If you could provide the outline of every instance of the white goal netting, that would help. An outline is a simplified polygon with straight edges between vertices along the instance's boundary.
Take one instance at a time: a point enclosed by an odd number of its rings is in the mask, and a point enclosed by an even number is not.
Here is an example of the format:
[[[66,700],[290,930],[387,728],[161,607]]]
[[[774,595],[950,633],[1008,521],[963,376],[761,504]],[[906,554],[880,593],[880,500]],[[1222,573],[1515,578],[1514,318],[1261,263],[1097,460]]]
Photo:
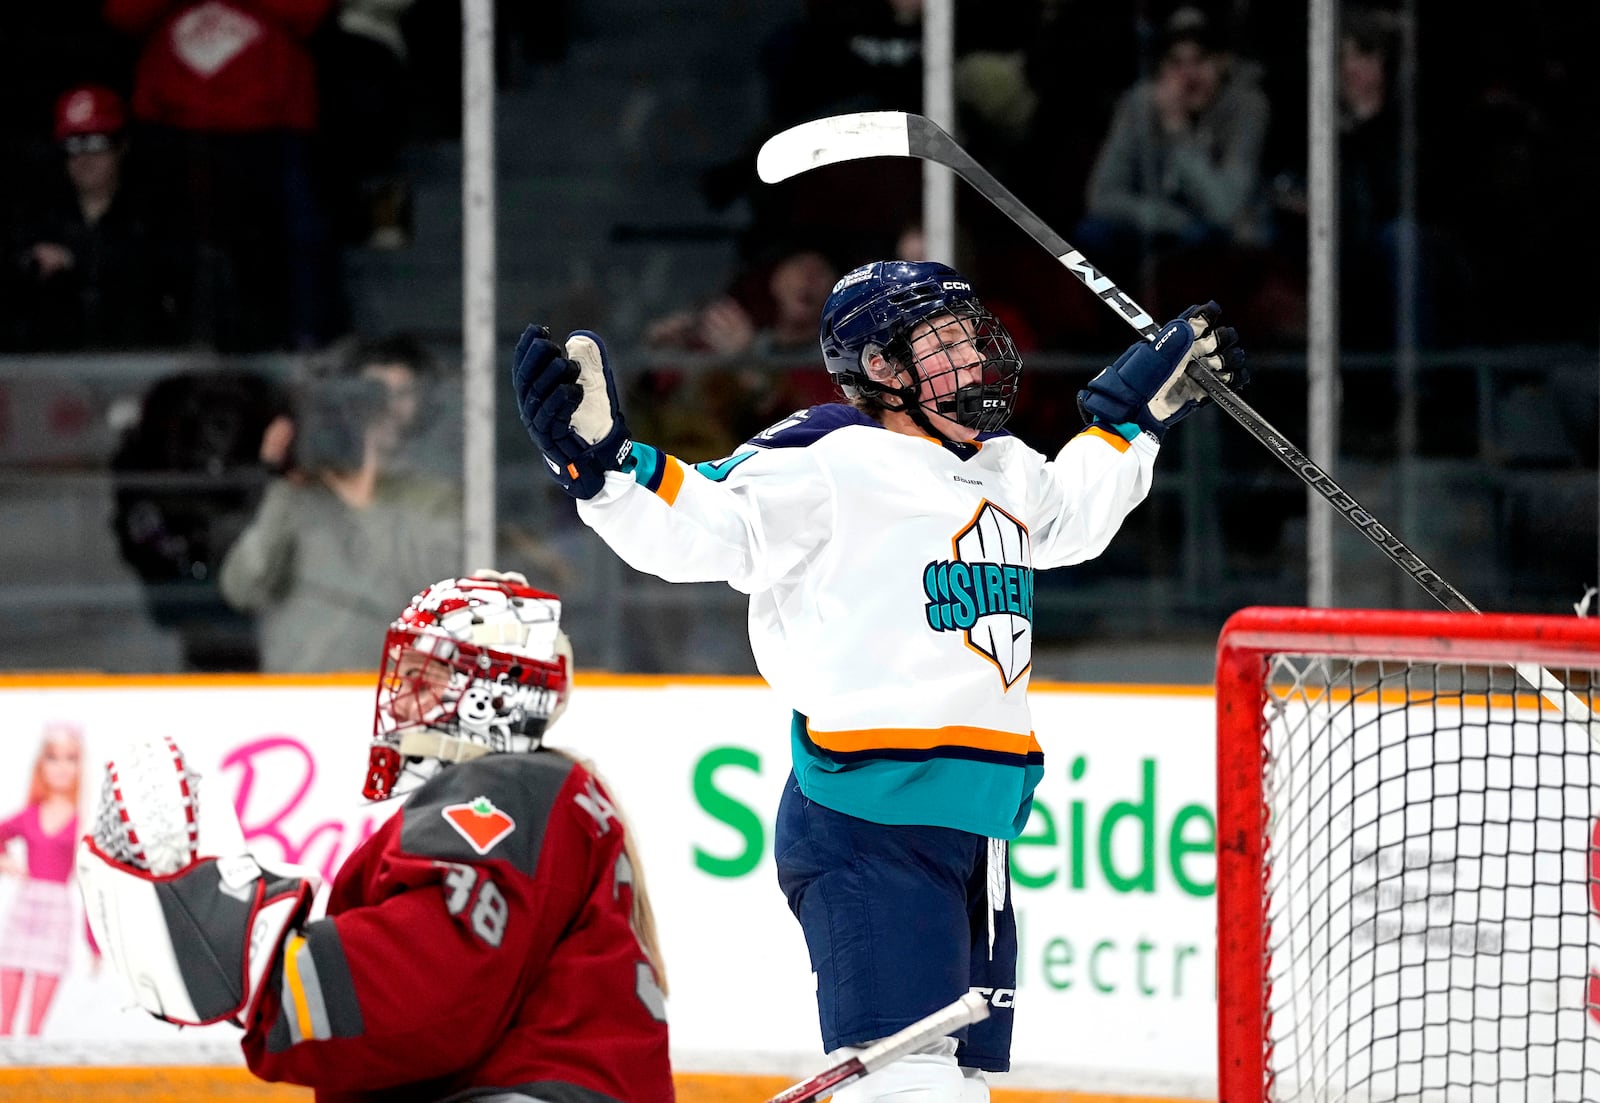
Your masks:
[[[1265,954],[1263,1098],[1311,1103],[1579,1103],[1600,1098],[1600,764],[1587,728],[1519,684],[1510,668],[1278,654],[1268,656],[1262,750],[1261,948]],[[1555,670],[1580,701],[1589,701],[1590,671]]]

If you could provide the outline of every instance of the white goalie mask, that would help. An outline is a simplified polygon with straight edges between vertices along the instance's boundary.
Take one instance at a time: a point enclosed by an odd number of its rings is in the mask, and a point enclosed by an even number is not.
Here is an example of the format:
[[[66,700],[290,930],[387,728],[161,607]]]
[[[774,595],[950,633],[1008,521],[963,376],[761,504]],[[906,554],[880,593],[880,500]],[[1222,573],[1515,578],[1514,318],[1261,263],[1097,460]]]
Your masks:
[[[375,801],[391,796],[406,764],[460,762],[494,752],[533,751],[567,704],[571,684],[572,650],[560,626],[561,600],[514,575],[447,579],[430,586],[415,597],[386,633],[364,796]]]

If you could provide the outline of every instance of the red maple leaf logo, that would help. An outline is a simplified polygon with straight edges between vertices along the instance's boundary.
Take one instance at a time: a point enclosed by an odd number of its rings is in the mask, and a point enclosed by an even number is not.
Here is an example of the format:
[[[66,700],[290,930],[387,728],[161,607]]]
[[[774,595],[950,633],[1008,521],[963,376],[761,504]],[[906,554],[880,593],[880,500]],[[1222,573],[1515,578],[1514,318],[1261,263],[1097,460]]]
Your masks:
[[[495,806],[488,798],[481,796],[470,802],[446,806],[442,811],[443,818],[481,855],[485,855],[500,841],[510,834],[515,828],[515,821],[507,814]]]

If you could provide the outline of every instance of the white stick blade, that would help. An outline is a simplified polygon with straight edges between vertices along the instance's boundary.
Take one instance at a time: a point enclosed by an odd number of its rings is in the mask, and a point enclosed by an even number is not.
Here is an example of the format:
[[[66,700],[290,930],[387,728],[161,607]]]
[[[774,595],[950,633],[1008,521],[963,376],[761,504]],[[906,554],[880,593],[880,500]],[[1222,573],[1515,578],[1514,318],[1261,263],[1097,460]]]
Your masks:
[[[776,183],[808,170],[843,161],[882,156],[909,157],[909,133],[906,113],[885,111],[846,114],[822,118],[794,126],[769,138],[757,153],[757,173],[765,183]]]

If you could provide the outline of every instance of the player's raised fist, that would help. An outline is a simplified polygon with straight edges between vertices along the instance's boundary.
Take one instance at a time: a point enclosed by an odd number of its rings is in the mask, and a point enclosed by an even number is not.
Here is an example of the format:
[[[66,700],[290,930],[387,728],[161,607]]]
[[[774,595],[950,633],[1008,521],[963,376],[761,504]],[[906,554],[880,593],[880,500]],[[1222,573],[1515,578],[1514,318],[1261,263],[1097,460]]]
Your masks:
[[[592,498],[602,490],[606,471],[619,469],[631,450],[631,439],[621,413],[615,380],[601,338],[588,331],[574,331],[564,347],[551,340],[547,326],[528,326],[518,343],[513,356],[512,380],[522,423],[542,452],[548,469],[566,492],[579,499]]]
[[[1232,388],[1238,390],[1246,386],[1250,379],[1244,351],[1240,345],[1237,332],[1234,328],[1220,325],[1220,309],[1214,301],[1185,310],[1180,320],[1187,322],[1194,335],[1193,359],[1211,371]]]
[[[1137,342],[1094,378],[1077,396],[1080,413],[1088,424],[1134,425],[1161,440],[1168,429],[1210,399],[1188,373],[1189,364],[1197,361],[1233,387],[1242,387],[1249,379],[1235,329],[1219,325],[1220,309],[1214,301],[1186,309],[1181,316],[1162,327],[1153,340]]]

